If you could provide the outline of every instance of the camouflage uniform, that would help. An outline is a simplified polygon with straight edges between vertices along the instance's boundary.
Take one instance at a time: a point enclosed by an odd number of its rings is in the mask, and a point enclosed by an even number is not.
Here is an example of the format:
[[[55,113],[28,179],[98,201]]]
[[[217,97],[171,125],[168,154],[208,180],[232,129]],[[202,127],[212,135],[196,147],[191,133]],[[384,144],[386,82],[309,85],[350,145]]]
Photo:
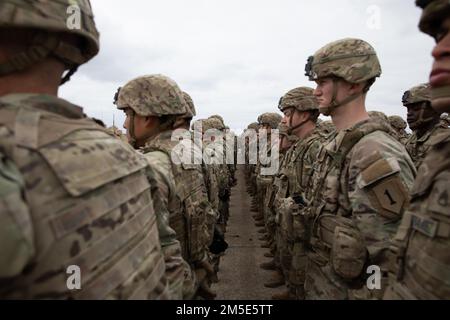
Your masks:
[[[382,289],[385,289],[387,262],[387,253],[391,239],[395,232],[399,221],[408,203],[408,191],[413,182],[415,171],[414,166],[402,145],[388,134],[391,128],[382,122],[368,119],[336,133],[320,152],[315,163],[311,202],[303,214],[311,222],[305,232],[310,234],[307,254],[308,258],[305,290],[308,299],[343,299],[354,298],[359,299],[379,296],[383,290],[369,292],[365,286],[366,265],[376,265],[380,267],[382,279]],[[357,39],[344,39],[329,44],[318,51],[309,59],[306,70],[310,80],[332,76],[338,77],[350,83],[367,83],[364,92],[368,91],[375,78],[381,74],[381,69],[374,49],[367,42]],[[335,101],[335,96],[330,106],[323,108],[326,113],[345,103]],[[362,94],[362,92],[343,101],[347,102]]]
[[[55,96],[29,93],[8,94],[0,98],[0,275],[1,280],[0,299],[164,299],[170,297],[164,272],[165,265],[158,238],[157,219],[153,209],[150,187],[145,171],[151,171],[144,159],[127,144],[121,142],[92,120],[85,117],[81,108]],[[25,27],[75,34],[85,45],[74,49],[73,55],[64,57],[72,69],[93,57],[100,48],[89,1],[79,3],[84,23],[81,30],[70,30],[66,28],[67,4],[51,0],[39,2],[17,1],[1,1],[0,7],[1,26]],[[56,47],[46,47],[61,40],[59,48],[67,44],[54,33],[37,34],[40,43],[35,50],[44,56],[21,60],[31,62],[21,67],[27,68],[43,59],[50,53],[62,57],[64,52],[52,52]],[[69,266],[78,266],[81,273],[81,290],[71,290],[67,286]],[[0,65],[0,74],[14,73],[7,62]],[[22,58],[31,52],[21,52]]]
[[[256,199],[258,206],[258,211],[264,219],[264,222],[267,228],[267,212],[264,207],[266,191],[268,186],[272,183],[272,176],[262,175],[262,169],[265,165],[261,164],[259,151],[263,152],[266,151],[266,155],[269,159],[275,146],[278,150],[278,145],[276,146],[271,144],[271,134],[269,130],[272,129],[276,129],[282,118],[280,114],[274,113],[264,113],[258,117],[259,126],[267,125],[271,128],[267,131],[267,139],[264,145],[258,145],[258,162],[255,170],[256,180]]]
[[[279,233],[282,244],[281,251],[283,271],[289,291],[294,299],[304,299],[304,287],[306,263],[305,246],[305,225],[301,212],[306,203],[306,194],[313,172],[313,167],[326,135],[315,129],[302,138],[297,140],[288,151],[285,156],[285,161],[281,175],[281,183],[276,198],[277,218],[280,228]],[[282,99],[279,107],[281,112],[292,107],[301,112],[308,111],[313,113],[310,121],[315,122],[318,115],[318,106],[317,101],[313,94],[313,89],[305,87],[299,87],[288,92]],[[290,131],[292,131],[292,124],[290,123]],[[296,126],[300,127],[303,123]]]
[[[412,192],[411,204],[404,216],[395,239],[396,265],[395,273],[390,286],[385,295],[384,299],[450,299],[449,271],[450,267],[450,222],[449,217],[450,207],[448,187],[450,183],[450,134],[448,130],[434,137],[430,142],[431,148],[419,170]],[[416,3],[424,9],[419,26],[422,31],[434,37],[441,29],[441,24],[443,20],[449,17],[450,7],[448,1],[440,0],[433,1],[417,1]],[[431,92],[432,106],[440,99],[448,99],[450,95],[450,88],[446,85],[439,87],[432,87]],[[446,104],[446,111],[450,111],[450,104]]]
[[[405,145],[407,150],[411,157],[416,167],[419,168],[423,160],[431,147],[430,141],[437,135],[444,131],[450,130],[439,122],[437,124],[418,137],[418,130],[415,130],[408,139]],[[423,84],[414,87],[407,91],[405,93],[403,97],[403,104],[406,106],[417,103],[430,103],[430,88],[428,84]],[[426,125],[434,118],[424,119],[423,116],[424,108],[431,108],[431,105],[426,104],[422,109],[419,119],[415,122],[416,126]]]
[[[207,217],[211,208],[206,194],[201,165],[183,162],[183,145],[176,139],[172,140],[174,122],[178,116],[185,113],[187,107],[181,91],[173,80],[161,75],[151,75],[137,78],[127,83],[120,91],[116,105],[120,109],[130,108],[139,116],[173,116],[160,126],[159,131],[155,136],[149,138],[142,150],[147,160],[155,169],[155,209],[164,219],[169,221],[170,226],[175,232],[168,232],[165,238],[160,239],[167,259],[173,262],[167,266],[173,266],[172,270],[166,270],[173,291],[182,288],[182,297],[191,299],[195,291],[205,280],[206,275],[204,271],[210,272],[207,259],[208,243]],[[193,284],[195,277],[180,257],[180,252],[182,257],[195,271],[198,281]],[[181,248],[179,253],[174,237],[175,235]],[[190,133],[186,140],[190,141]],[[134,132],[129,132],[132,137]]]
[[[395,116],[389,116],[388,119],[391,126],[394,130],[395,132],[395,136],[399,142],[400,142],[404,145],[406,145],[406,143],[410,135],[407,133],[405,129],[406,129],[407,125],[406,121],[399,116],[393,115]]]
[[[441,120],[441,124],[445,127],[449,127],[450,125],[450,115],[446,113],[442,113],[440,118]]]

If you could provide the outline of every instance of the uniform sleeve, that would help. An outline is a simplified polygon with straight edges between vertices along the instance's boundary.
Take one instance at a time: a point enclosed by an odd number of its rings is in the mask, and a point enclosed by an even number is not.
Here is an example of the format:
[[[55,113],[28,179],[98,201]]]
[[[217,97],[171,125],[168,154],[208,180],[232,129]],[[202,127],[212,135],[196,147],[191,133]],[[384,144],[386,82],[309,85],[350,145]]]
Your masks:
[[[150,166],[147,170],[147,174],[152,190],[153,203],[157,217],[159,233],[162,247],[169,246],[178,243],[177,236],[174,230],[169,226],[170,216],[170,212],[168,207],[170,198],[174,192],[175,188],[173,181],[170,161],[168,156],[162,152],[158,151],[151,152],[144,155]]]
[[[409,191],[413,184],[415,173],[414,165],[402,145],[380,133],[376,133],[362,139],[354,148],[350,164],[348,168],[348,186],[341,186],[347,189],[355,224],[361,235],[367,250],[370,263],[380,265],[384,264],[390,243],[398,227],[399,222],[409,202]]]
[[[28,206],[24,200],[23,193],[24,181],[19,171],[13,163],[9,160],[0,152],[0,252],[0,279],[6,279],[20,275],[25,267],[35,255],[35,247],[32,222]]]

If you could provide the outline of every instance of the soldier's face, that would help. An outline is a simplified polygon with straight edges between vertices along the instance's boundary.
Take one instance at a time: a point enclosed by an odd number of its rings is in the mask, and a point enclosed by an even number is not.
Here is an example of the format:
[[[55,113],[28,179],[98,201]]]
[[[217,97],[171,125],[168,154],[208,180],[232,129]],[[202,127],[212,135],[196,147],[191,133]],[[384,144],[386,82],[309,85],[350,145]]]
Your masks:
[[[430,83],[433,88],[437,88],[445,86],[450,86],[450,32],[449,34],[450,26],[450,18],[446,18],[442,23],[440,32],[436,36],[436,45],[431,53],[434,58],[434,62],[430,76]],[[433,100],[433,108],[440,112],[446,112],[450,111],[450,98],[443,98],[441,99]]]
[[[411,130],[415,130],[425,126],[432,121],[439,118],[439,114],[431,108],[431,106],[425,102],[417,102],[419,103],[407,104],[407,121],[409,126]],[[422,119],[428,119],[425,121],[418,121]]]
[[[149,132],[153,130],[152,123],[150,117],[145,117],[134,114],[134,129],[133,127],[134,134],[134,139],[136,139],[138,146],[142,146],[145,142],[146,138],[149,136]],[[125,110],[126,117],[123,126],[126,130],[127,138],[130,142],[131,138],[131,132],[130,132],[132,117],[132,110],[130,109]],[[156,123],[153,124],[156,125]]]
[[[314,95],[315,95],[319,104],[319,107],[324,108],[328,107],[331,103],[331,102],[333,95],[333,86],[334,88],[333,80],[330,78],[323,78],[315,81],[316,83],[316,87],[314,91]]]

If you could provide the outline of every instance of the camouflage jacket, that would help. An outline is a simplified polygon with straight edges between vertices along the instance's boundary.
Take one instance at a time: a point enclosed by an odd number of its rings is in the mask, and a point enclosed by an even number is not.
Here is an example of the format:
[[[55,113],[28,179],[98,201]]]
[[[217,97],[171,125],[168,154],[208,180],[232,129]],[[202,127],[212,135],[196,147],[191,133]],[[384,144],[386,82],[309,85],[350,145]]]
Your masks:
[[[442,131],[429,141],[432,146],[419,170],[412,192],[411,204],[404,216],[395,238],[396,260],[397,264],[392,284],[385,297],[389,299],[437,299],[450,300],[450,193],[449,189],[450,181],[450,130]]]
[[[172,193],[167,204],[169,214],[170,225],[175,231],[180,242],[184,259],[191,264],[195,264],[200,261],[206,259],[207,247],[207,215],[212,209],[209,202],[203,176],[202,168],[200,164],[187,163],[183,161],[178,151],[184,148],[176,149],[181,146],[179,140],[171,141],[173,131],[165,131],[148,141],[143,149],[144,153],[154,152],[158,153],[157,157],[161,162],[165,163],[165,167],[171,168],[174,184],[174,189],[170,190],[168,189],[164,190],[164,194]]]
[[[307,137],[300,139],[289,148],[283,160],[282,167],[277,184],[279,187],[275,196],[276,210],[276,219],[285,232],[287,237],[292,241],[298,237],[304,237],[294,229],[294,219],[293,215],[297,214],[300,209],[296,203],[290,201],[292,196],[301,197],[306,206],[308,187],[312,184],[311,179],[313,175],[314,164],[322,146],[322,142],[326,136],[317,130],[313,130]]]
[[[385,272],[387,268],[387,259],[390,242],[396,230],[400,219],[409,201],[409,192],[416,172],[414,166],[403,145],[389,135],[390,129],[383,123],[372,120],[365,120],[348,129],[340,131],[322,149],[316,162],[315,168],[312,204],[306,209],[312,220],[309,259],[319,266],[328,266],[328,272],[323,273],[324,278],[318,275],[308,276],[306,284],[313,296],[325,294],[325,298],[347,298],[348,281],[355,281],[364,274],[364,266],[368,263],[379,266]],[[314,282],[320,283],[323,289],[315,288]],[[312,282],[311,278],[317,278]]]
[[[0,98],[0,252],[0,277],[3,281],[0,290],[0,298],[29,299],[157,299],[169,297],[167,283],[164,273],[165,265],[159,242],[156,218],[153,208],[150,185],[144,171],[151,170],[143,158],[128,145],[120,141],[85,116],[80,108],[54,96],[30,94],[12,94]],[[80,270],[80,290],[69,290],[68,267]]]
[[[439,134],[443,131],[448,131],[450,129],[446,127],[439,123],[439,124],[434,127],[428,131],[422,136],[418,139],[416,132],[411,135],[406,143],[406,148],[412,159],[416,167],[419,168],[422,162],[429,151],[432,145],[430,142],[433,137]]]
[[[144,155],[147,161],[153,170],[147,173],[152,189],[152,193],[153,201],[158,223],[159,237],[166,265],[166,276],[168,280],[171,296],[175,299],[189,299],[193,297],[195,292],[195,276],[190,266],[183,258],[183,254],[180,243],[177,239],[177,233],[170,225],[176,218],[176,208],[179,203],[176,194],[176,187],[169,157],[165,153],[158,151],[144,153]],[[185,248],[185,241],[183,241],[183,248]]]

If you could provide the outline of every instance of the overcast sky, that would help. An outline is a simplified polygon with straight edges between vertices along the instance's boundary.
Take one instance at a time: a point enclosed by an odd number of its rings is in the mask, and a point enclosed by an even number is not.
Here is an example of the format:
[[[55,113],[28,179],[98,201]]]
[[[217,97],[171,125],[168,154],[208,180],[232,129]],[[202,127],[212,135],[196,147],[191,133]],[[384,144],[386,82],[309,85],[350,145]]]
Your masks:
[[[90,117],[98,117],[111,126],[114,114],[117,127],[122,128],[124,114],[116,109],[112,102],[116,89],[135,77],[147,74],[162,73],[174,79],[182,89],[192,96],[197,109],[197,118],[203,118],[213,114],[221,114],[232,129],[239,132],[263,112],[277,111],[278,100],[284,93],[298,86],[314,86],[303,74],[307,57],[329,42],[347,37],[361,38],[373,45],[378,54],[383,72],[368,94],[367,110],[380,110],[389,115],[396,114],[405,117],[405,110],[401,104],[401,97],[404,91],[413,86],[427,81],[432,61],[430,53],[433,46],[431,38],[419,32],[417,27],[421,10],[415,6],[413,0],[342,0],[338,1],[326,0],[183,0],[91,0],[101,38],[100,54],[86,65],[82,66],[69,83],[62,87],[60,93],[62,97],[82,106]]]

